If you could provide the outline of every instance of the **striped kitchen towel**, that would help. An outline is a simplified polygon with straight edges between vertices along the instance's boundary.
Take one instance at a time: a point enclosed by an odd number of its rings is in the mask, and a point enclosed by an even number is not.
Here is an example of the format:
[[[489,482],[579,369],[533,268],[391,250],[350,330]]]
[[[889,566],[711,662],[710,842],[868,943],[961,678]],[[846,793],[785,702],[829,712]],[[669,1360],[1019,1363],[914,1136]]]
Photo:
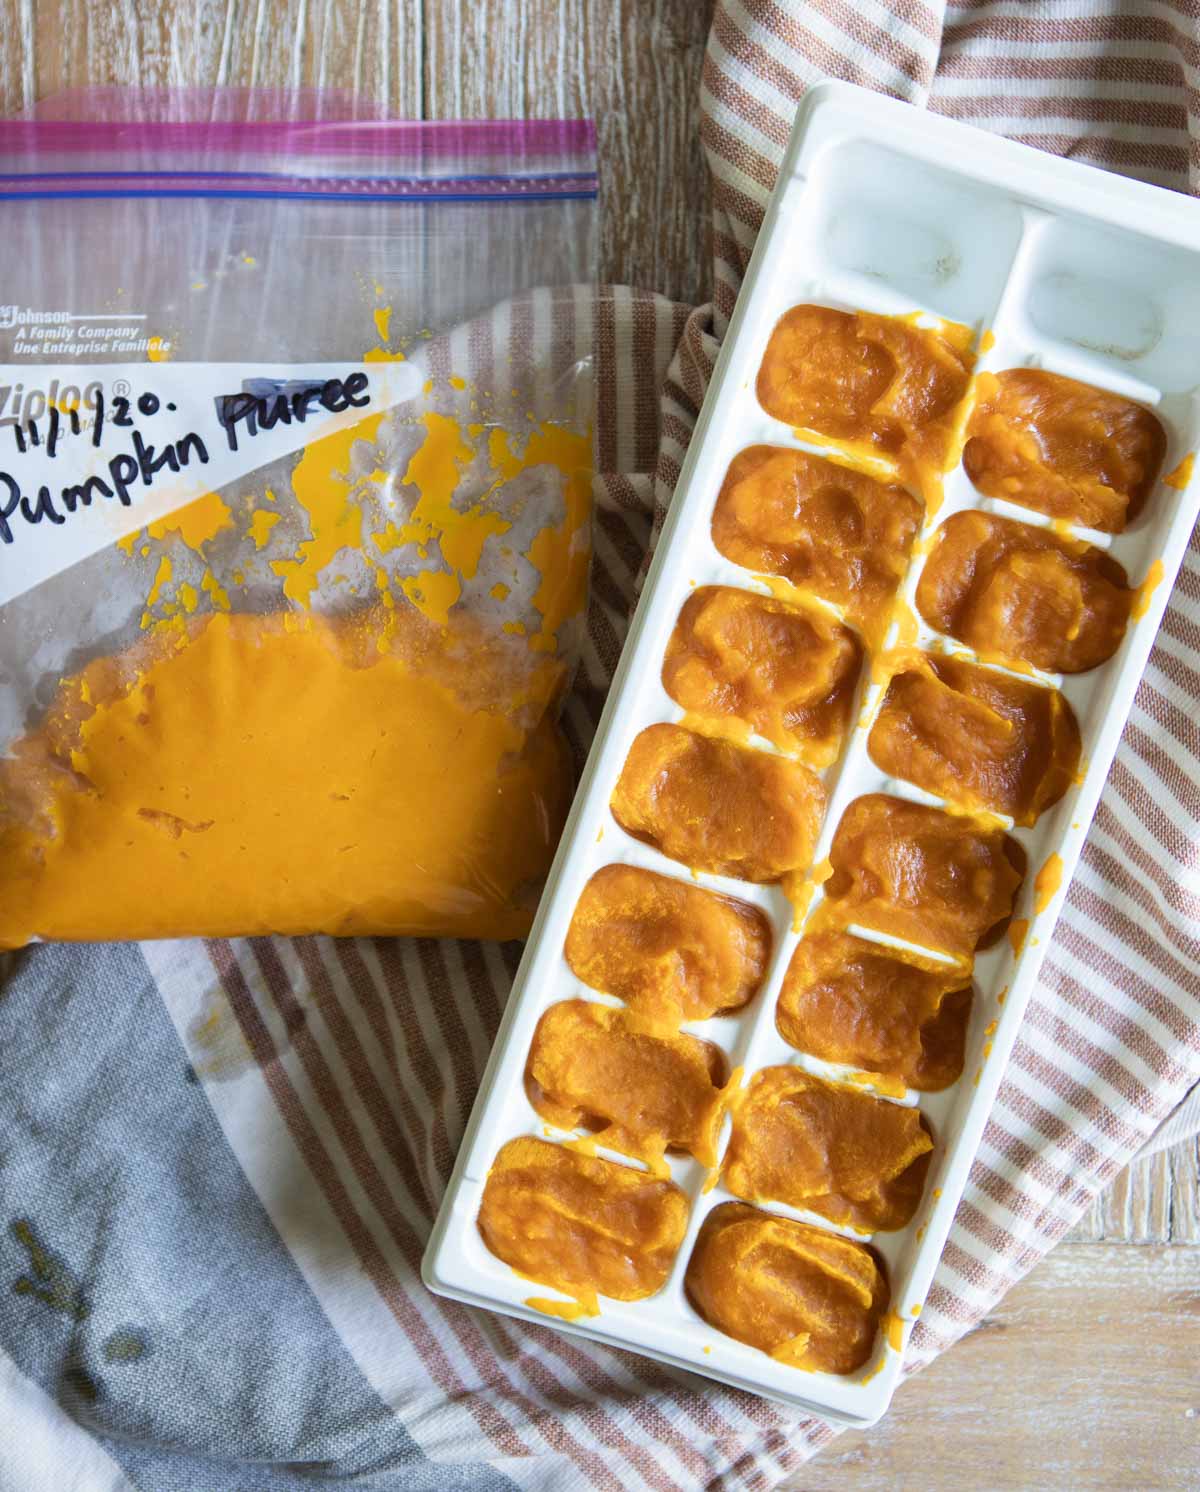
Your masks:
[[[773,1405],[553,1331],[479,1313],[428,1295],[417,1269],[520,951],[469,942],[275,940],[89,948],[39,947],[6,958],[0,993],[0,1492],[271,1492],[345,1483],[371,1489],[773,1488],[835,1433]],[[1058,153],[1186,191],[1200,191],[1200,6],[1193,0],[1018,3],[1014,0],[719,0],[703,70],[703,137],[714,178],[714,304],[693,310],[624,288],[535,305],[524,345],[564,335],[596,358],[599,384],[596,555],[590,637],[567,719],[577,748],[584,750],[621,645],[628,609],[679,469],[800,97],[821,76],[847,78]],[[912,1370],[951,1344],[1055,1243],[1200,1074],[1200,550],[1192,544],[928,1303],[911,1339]]]

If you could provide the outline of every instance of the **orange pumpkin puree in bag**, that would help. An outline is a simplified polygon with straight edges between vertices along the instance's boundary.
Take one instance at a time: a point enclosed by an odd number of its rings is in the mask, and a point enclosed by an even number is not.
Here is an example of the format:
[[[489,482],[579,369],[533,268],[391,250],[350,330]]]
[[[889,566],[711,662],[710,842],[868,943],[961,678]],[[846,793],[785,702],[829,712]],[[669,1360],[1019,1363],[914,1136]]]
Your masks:
[[[347,620],[214,613],[117,659],[99,658],[63,685],[42,729],[18,744],[16,758],[0,763],[0,900],[0,944],[16,947],[32,938],[85,939],[326,931],[341,934],[455,933],[468,937],[511,938],[525,932],[571,793],[569,762],[548,710],[563,682],[560,664],[528,654],[522,639],[484,637],[464,623],[442,632],[413,615],[381,655],[376,648],[387,619],[377,608]],[[455,792],[444,791],[447,757],[455,759]]]
[[[530,600],[541,621],[537,632],[456,603],[487,539],[511,526],[481,502],[464,508],[455,492],[472,450],[455,420],[429,412],[424,438],[400,480],[419,495],[406,525],[369,533],[349,478],[351,445],[375,436],[378,417],[309,445],[290,478],[308,537],[270,569],[283,580],[283,604],[270,611],[231,608],[227,571],[206,570],[201,589],[176,582],[163,603],[173,561],[235,525],[230,508],[214,493],[120,545],[166,543],[137,643],[61,679],[44,718],[0,759],[0,948],[40,939],[77,940],[313,933],[515,938],[527,932],[570,800],[573,774],[556,716],[569,676],[555,632],[582,613],[587,585],[588,440],[544,425],[531,434],[520,458],[499,429],[490,438],[497,483],[534,464],[558,468],[566,517],[540,530],[525,558],[542,579]],[[347,548],[376,568],[372,599],[339,600],[336,615],[314,609],[320,574]],[[413,576],[390,579],[380,556],[405,543],[423,558],[436,541],[443,563]],[[262,548],[264,507],[241,536]]]

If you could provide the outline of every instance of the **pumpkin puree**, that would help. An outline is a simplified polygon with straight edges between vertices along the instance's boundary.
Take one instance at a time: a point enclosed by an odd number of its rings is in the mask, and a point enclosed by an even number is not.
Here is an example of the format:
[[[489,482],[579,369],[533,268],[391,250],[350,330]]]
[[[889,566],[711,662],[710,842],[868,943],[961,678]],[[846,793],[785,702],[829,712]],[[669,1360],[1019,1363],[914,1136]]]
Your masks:
[[[717,1206],[704,1221],[687,1268],[685,1286],[689,1300],[704,1319],[732,1337],[768,1353],[784,1364],[807,1370],[846,1374],[865,1364],[874,1346],[880,1320],[889,1302],[889,1286],[874,1254],[863,1245],[791,1219],[770,1215],[739,1202]]]
[[[553,465],[564,475],[565,517],[538,532],[531,549],[543,581],[531,601],[542,625],[530,640],[456,603],[490,536],[509,527],[484,501],[458,508],[450,502],[472,450],[454,419],[429,413],[424,440],[401,479],[420,493],[402,542],[437,540],[442,562],[394,587],[376,557],[387,547],[367,532],[358,485],[387,479],[351,477],[351,446],[374,436],[380,416],[310,444],[295,467],[291,485],[308,534],[269,566],[282,583],[284,609],[264,613],[232,608],[226,562],[215,575],[208,546],[235,523],[224,501],[214,493],[121,543],[124,554],[161,552],[136,644],[62,679],[44,719],[0,760],[0,947],[18,947],[36,938],[80,940],[273,933],[403,934],[512,939],[526,933],[570,800],[568,752],[555,722],[568,673],[554,634],[584,605],[590,487],[587,439],[543,425],[518,456],[504,441],[495,486],[531,465]],[[320,583],[348,549],[374,569],[375,593],[352,598],[336,616],[311,609]],[[173,559],[191,551],[206,562],[200,586],[173,582]],[[246,513],[243,547],[251,553],[284,530]]]

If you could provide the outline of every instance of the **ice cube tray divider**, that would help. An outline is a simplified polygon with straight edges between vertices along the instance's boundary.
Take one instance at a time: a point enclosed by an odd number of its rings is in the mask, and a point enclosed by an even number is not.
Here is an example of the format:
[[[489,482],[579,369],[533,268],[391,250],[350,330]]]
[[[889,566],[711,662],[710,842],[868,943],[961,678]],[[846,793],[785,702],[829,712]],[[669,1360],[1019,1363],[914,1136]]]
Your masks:
[[[621,830],[607,806],[631,742],[646,725],[686,718],[660,682],[663,653],[681,607],[694,586],[716,584],[787,596],[787,587],[744,571],[715,550],[708,522],[724,473],[737,451],[762,443],[830,455],[836,449],[777,422],[758,405],[753,383],[770,330],[788,307],[808,300],[842,309],[967,321],[978,333],[976,373],[1033,365],[1106,388],[1156,408],[1168,429],[1167,474],[1200,444],[1200,341],[1157,343],[1139,357],[1042,334],[1029,313],[1047,243],[1060,231],[1109,233],[1135,220],[1134,241],[1151,237],[1169,270],[1177,258],[1200,283],[1200,209],[1186,199],[1040,154],[843,84],[822,84],[806,96],[693,439],[424,1262],[426,1284],[455,1298],[545,1324],[551,1319],[523,1302],[557,1292],[518,1277],[485,1248],[474,1224],[487,1171],[500,1145],[523,1133],[565,1140],[534,1111],[523,1090],[524,1065],[536,1022],[550,1005],[570,997],[620,1004],[579,981],[562,957],[566,930],[583,885],[603,864],[626,862],[731,895],[764,911],[775,941],[763,986],[745,1008],[682,1028],[718,1045],[747,1081],[761,1067],[785,1063],[831,1078],[848,1072],[791,1048],[775,1029],[775,1005],[796,943],[795,908],[780,889],[689,870]],[[1011,1050],[1021,1035],[1036,1048],[1038,1031],[1020,1022],[1198,509],[1200,480],[1182,490],[1162,484],[1124,534],[1084,531],[976,492],[960,465],[946,477],[942,505],[926,513],[899,596],[912,613],[911,646],[973,658],[971,649],[928,628],[913,601],[933,532],[953,513],[971,508],[1070,534],[1110,552],[1138,585],[1156,559],[1163,571],[1113,659],[1086,675],[1020,674],[1061,689],[1080,721],[1084,751],[1080,781],[1031,828],[1009,829],[1030,859],[1014,915],[1029,922],[1023,944],[1004,938],[977,956],[963,1076],[944,1092],[880,1097],[921,1107],[937,1142],[921,1206],[907,1229],[869,1238],[889,1270],[894,1324],[862,1371],[844,1378],[789,1368],[709,1327],[687,1303],[682,1280],[697,1232],[711,1209],[732,1197],[691,1157],[667,1156],[671,1175],[690,1200],[688,1228],[665,1287],[643,1302],[601,1301],[600,1316],[552,1323],[557,1328],[630,1349],[847,1424],[868,1425],[884,1412],[901,1374],[904,1339],[924,1300],[974,1159],[1003,1178],[1004,1158],[980,1142]],[[870,265],[875,235],[869,212],[860,226],[836,179],[839,160],[900,161],[916,211],[974,202],[988,231],[953,273],[890,284]],[[812,864],[821,867],[848,802],[875,791],[935,805],[943,800],[881,771],[870,759],[866,742],[887,682],[872,670],[897,628],[866,658],[846,747],[822,776],[829,800]],[[1063,860],[1062,882],[1039,911],[1034,904],[1036,873],[1052,853]],[[850,1236],[865,1237],[779,1203],[755,1205]],[[1190,283],[1182,271],[1160,291],[1176,310]],[[883,200],[900,190],[882,169],[869,185]],[[960,1251],[986,1263],[986,1245],[964,1236]],[[899,229],[892,237],[900,263],[916,264]],[[1138,370],[1156,359],[1173,377],[1155,381]],[[861,264],[823,259],[826,243]],[[811,919],[824,895],[816,883],[805,916]]]

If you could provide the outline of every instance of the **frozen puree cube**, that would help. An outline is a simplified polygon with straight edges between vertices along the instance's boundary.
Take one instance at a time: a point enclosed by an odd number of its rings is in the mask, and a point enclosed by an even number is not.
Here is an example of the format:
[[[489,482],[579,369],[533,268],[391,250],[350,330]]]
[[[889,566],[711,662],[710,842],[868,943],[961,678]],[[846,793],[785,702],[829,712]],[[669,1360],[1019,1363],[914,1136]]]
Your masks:
[[[862,647],[854,633],[825,612],[726,586],[708,586],[697,589],[684,604],[669,643],[662,671],[664,688],[683,708],[699,715],[729,718],[753,730],[783,750],[795,751],[816,767],[827,765],[838,756],[847,728],[862,657]]]
[[[1041,369],[1020,368],[980,377],[979,395],[969,422],[962,463],[979,492],[1104,532],[1119,533],[1137,515],[1157,480],[1166,448],[1166,433],[1156,414],[1126,398]]]
[[[763,913],[751,905],[683,881],[631,865],[614,863],[597,871],[587,883],[576,906],[566,938],[565,958],[579,979],[659,1021],[678,1023],[703,1019],[744,1005],[761,987],[771,949],[770,927]]]
[[[776,1012],[777,1030],[791,1045],[825,1061],[848,1065],[899,1080],[921,1091],[937,1091],[957,1080],[963,1069],[965,1034],[973,995],[969,978],[960,967],[905,954],[836,929],[811,930],[797,946],[786,973]]]
[[[879,629],[907,567],[909,554],[923,517],[923,504],[903,487],[877,479],[806,452],[758,444],[741,451],[730,464],[712,515],[712,538],[718,551],[746,569],[779,577],[840,607],[851,622],[871,633]]]
[[[584,1000],[569,1000],[550,1006],[537,1024],[526,1067],[526,1090],[535,1109],[551,1123],[568,1130],[582,1125],[598,1131],[597,1144],[658,1163],[667,1149],[687,1151],[708,1166],[716,1163],[715,1138],[723,1113],[724,1058],[718,1047],[628,1009],[610,1007]]]
[[[919,1110],[879,1099],[857,1088],[823,1081],[795,1066],[761,1068],[734,1106],[732,1132],[723,1167],[723,1182],[732,1193],[749,1201],[774,1201],[819,1213],[835,1223],[867,1231],[899,1229],[912,1218],[920,1199],[934,1142]]]
[[[602,1294],[618,1300],[640,1300],[654,1293],[664,1285],[685,1230],[689,1205],[677,1186],[639,1170],[532,1137],[519,1137],[502,1146],[488,1175],[478,1218],[478,1228],[488,1249],[520,1274],[570,1294]]]
[[[962,659],[918,653],[892,679],[867,744],[872,759],[885,771],[963,806],[1006,814],[1022,825],[1032,825],[1043,811],[1061,798],[1076,776],[1081,748],[1079,729],[1072,709],[1060,692]]]
[[[1133,598],[1124,568],[1097,547],[1024,524],[973,510],[952,515],[940,528],[916,590],[917,608],[929,625],[968,644],[981,654],[1020,660],[1051,672],[1075,673],[1089,670],[1110,658],[1123,639]]]
[[[809,865],[825,805],[825,791],[816,776],[802,764],[779,756],[703,736],[678,725],[664,723],[648,727],[635,738],[610,803],[615,818],[626,831],[692,868],[760,883],[774,882]]]
[[[1011,915],[1015,895],[1024,877],[1027,861],[1021,846],[1000,828],[965,816],[884,794],[869,794],[850,802],[836,830],[830,850],[832,873],[824,886],[826,901],[820,913],[844,925],[857,924],[968,963],[978,948],[998,938]]]
[[[972,366],[970,329],[950,322],[923,328],[915,320],[801,304],[785,313],[771,334],[757,380],[757,395],[766,412],[794,427],[862,447],[893,461],[902,474],[922,488],[949,465],[956,413],[967,389]]]
[[[871,1355],[881,1317],[889,1302],[889,1287],[878,1260],[870,1248],[816,1227],[768,1214],[741,1203],[726,1203],[715,1208],[703,1222],[687,1267],[685,1286],[690,1301],[705,1321],[730,1336],[767,1353],[782,1363],[808,1370],[847,1374],[862,1366]]]

